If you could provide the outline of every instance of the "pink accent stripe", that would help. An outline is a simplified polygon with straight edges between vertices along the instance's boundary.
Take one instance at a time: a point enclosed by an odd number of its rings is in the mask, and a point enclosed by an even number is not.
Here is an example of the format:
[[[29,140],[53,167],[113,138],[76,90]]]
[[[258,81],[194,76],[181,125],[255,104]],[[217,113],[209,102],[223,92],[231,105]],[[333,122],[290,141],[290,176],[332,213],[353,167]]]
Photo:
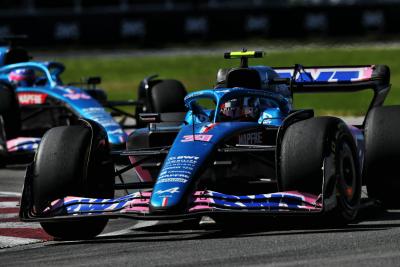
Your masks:
[[[194,194],[194,196],[196,196],[200,197],[205,195],[204,199],[205,198],[207,198],[207,191],[196,191]]]
[[[194,203],[214,203],[212,198],[196,197],[194,201]]]
[[[149,204],[149,199],[132,199],[134,200],[130,201],[128,205],[132,205],[143,204],[141,205],[145,204]]]
[[[151,192],[145,191],[147,192],[143,192],[140,194],[144,197],[146,197],[150,198],[152,194]]]
[[[363,70],[361,79],[366,80],[371,78],[372,76],[373,71],[372,67],[365,67],[367,68],[363,68],[365,69]]]
[[[139,206],[135,206],[133,207],[125,208],[125,209],[120,212],[149,212],[149,208],[147,207]]]
[[[193,207],[189,209],[189,212],[197,211],[202,210],[211,210],[215,209],[211,207],[206,205],[200,205]]]
[[[318,200],[319,198],[320,197],[312,194],[299,192],[297,191],[289,191],[284,193],[291,193],[296,195],[300,195],[304,197],[304,201],[310,203],[316,203]]]
[[[141,181],[150,182],[153,180],[149,171],[148,170],[144,170],[140,165],[136,167],[135,166],[135,170],[138,176]],[[137,162],[136,157],[132,156],[129,156],[130,162],[133,164]]]

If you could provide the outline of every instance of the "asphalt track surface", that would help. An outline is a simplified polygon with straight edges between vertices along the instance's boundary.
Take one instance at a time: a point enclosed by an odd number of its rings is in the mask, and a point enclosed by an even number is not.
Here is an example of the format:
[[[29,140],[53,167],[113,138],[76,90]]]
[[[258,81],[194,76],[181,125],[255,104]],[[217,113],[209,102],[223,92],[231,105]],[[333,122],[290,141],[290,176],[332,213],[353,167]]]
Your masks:
[[[370,209],[363,211],[358,222],[345,227],[323,227],[312,220],[300,221],[294,219],[265,221],[258,224],[253,222],[237,224],[221,228],[214,225],[199,226],[197,222],[141,222],[124,219],[111,220],[103,235],[93,240],[85,241],[49,241],[0,249],[0,266],[19,266],[23,265],[42,266],[93,266],[97,265],[132,266],[176,266],[197,265],[208,266],[212,265],[223,266],[261,265],[266,266],[315,266],[319,265],[334,266],[379,266],[400,266],[400,211],[379,212]],[[23,181],[24,165],[0,170],[0,191],[19,192]]]

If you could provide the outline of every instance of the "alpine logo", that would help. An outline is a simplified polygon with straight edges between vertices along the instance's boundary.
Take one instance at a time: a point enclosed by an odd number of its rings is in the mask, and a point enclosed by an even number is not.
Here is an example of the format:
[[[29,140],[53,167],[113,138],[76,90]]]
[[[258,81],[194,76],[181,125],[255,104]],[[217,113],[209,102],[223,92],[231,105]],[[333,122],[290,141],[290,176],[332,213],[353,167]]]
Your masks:
[[[18,93],[18,98],[20,105],[25,105],[40,104],[44,104],[46,100],[47,96],[47,94],[37,93]]]
[[[164,190],[159,190],[155,193],[158,194],[171,193],[169,194],[179,193],[179,187],[173,187],[175,188],[171,188]]]

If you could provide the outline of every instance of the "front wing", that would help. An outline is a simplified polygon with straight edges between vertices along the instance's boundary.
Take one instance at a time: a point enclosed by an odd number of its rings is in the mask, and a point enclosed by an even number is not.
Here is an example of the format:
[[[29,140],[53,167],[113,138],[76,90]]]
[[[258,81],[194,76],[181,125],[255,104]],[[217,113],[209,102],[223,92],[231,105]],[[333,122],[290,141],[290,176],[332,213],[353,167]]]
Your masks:
[[[246,214],[263,215],[276,215],[315,214],[322,213],[322,197],[295,191],[291,192],[280,192],[267,194],[247,195],[238,196],[225,194],[213,191],[208,190],[204,191],[196,191],[192,196],[192,201],[185,213],[168,215],[152,214],[149,209],[149,204],[151,195],[151,191],[137,192],[121,197],[112,199],[101,199],[78,197],[66,197],[55,201],[39,215],[35,215],[32,208],[25,209],[21,209],[21,219],[25,221],[47,221],[80,219],[89,217],[127,217],[139,219],[180,219],[207,215],[211,216],[218,213]]]

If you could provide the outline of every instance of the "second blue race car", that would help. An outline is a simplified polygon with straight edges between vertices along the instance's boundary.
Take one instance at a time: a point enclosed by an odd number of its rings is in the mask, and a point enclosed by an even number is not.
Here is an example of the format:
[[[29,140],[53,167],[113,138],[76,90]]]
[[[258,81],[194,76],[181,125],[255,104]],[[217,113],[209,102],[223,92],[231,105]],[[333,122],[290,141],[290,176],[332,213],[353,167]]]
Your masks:
[[[186,94],[184,86],[176,80],[165,80],[157,79],[153,76],[143,80],[138,89],[138,100],[114,101],[109,101],[105,91],[96,87],[101,81],[100,77],[90,77],[81,82],[65,84],[61,79],[61,75],[65,69],[63,63],[53,62],[30,61],[31,57],[26,50],[11,44],[0,46],[0,115],[2,119],[0,123],[1,134],[0,139],[0,160],[1,164],[30,160],[35,152],[43,134],[52,127],[74,124],[80,118],[90,119],[102,125],[107,133],[110,144],[113,148],[124,148],[130,128],[137,128],[141,124],[125,123],[126,118],[131,118],[133,122],[137,119],[140,112],[185,111],[182,101]],[[120,106],[132,105],[136,106],[136,115],[125,112]],[[173,96],[165,96],[166,91]]]

